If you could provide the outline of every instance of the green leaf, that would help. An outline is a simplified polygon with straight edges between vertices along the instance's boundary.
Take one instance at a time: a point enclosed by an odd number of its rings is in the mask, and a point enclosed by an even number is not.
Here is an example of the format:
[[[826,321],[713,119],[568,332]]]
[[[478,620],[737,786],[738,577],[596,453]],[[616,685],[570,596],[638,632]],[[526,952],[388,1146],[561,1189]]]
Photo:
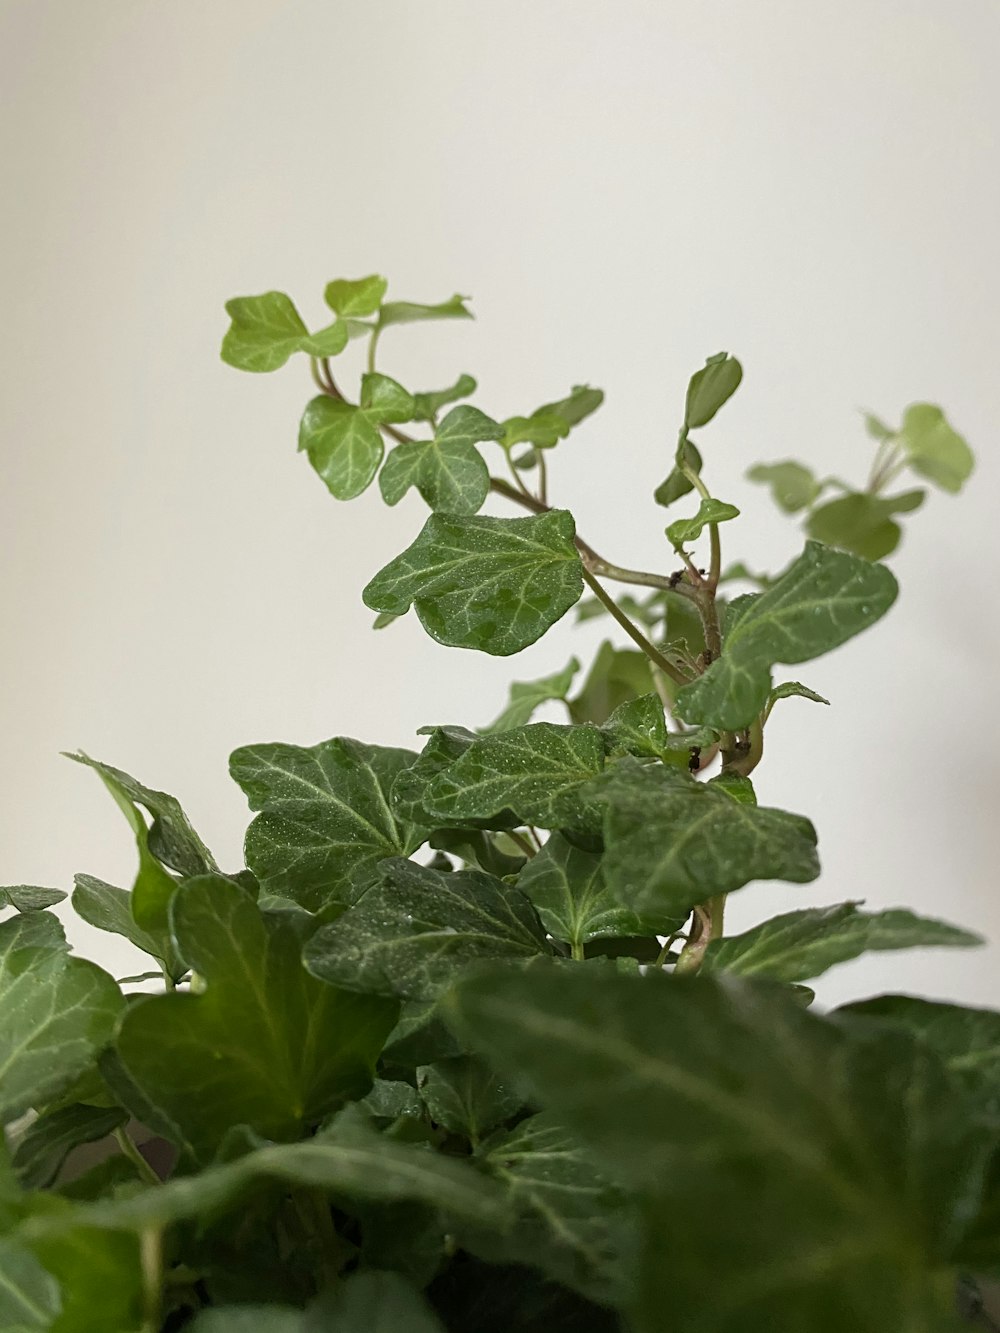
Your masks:
[[[301,965],[301,916],[287,912],[262,913],[246,892],[218,875],[188,880],[178,891],[171,910],[177,944],[205,985],[204,994],[182,993],[140,999],[131,1005],[120,1029],[116,1051],[128,1075],[146,1098],[177,1125],[199,1158],[211,1156],[232,1124],[246,1124],[267,1137],[283,1139],[298,1135],[347,1098],[362,1096],[371,1085],[376,1058],[397,1017],[395,1005],[342,992],[317,982]]]
[[[562,671],[531,682],[516,682],[511,684],[508,704],[503,711],[489,727],[483,729],[484,734],[494,734],[522,727],[530,721],[538,707],[549,701],[565,701],[575,676],[580,667],[579,660],[574,656]]]
[[[513,519],[432,514],[411,546],[376,575],[362,592],[365,603],[372,610],[402,614],[412,605],[429,636],[446,645],[475,649],[505,657],[533,643],[579,599],[583,586],[581,561],[574,545],[575,525],[569,512],[557,509],[543,515]]]
[[[242,1305],[231,1307],[220,1307],[203,1310],[188,1327],[191,1333],[311,1333],[304,1312],[294,1307],[282,1307],[275,1305]]]
[[[55,1279],[26,1248],[8,1239],[0,1242],[0,1333],[48,1333],[59,1313],[61,1306],[58,1284]]]
[[[807,508],[815,501],[821,490],[821,486],[810,469],[798,462],[786,460],[767,464],[759,464],[750,468],[745,475],[749,480],[769,486],[775,503],[785,512],[791,514]]]
[[[138,1330],[143,1323],[144,1307],[143,1279],[138,1238],[132,1234],[75,1227],[55,1238],[38,1240],[32,1247],[37,1257],[61,1286],[62,1312],[49,1327],[49,1333],[107,1333],[111,1330]]]
[[[866,559],[879,560],[890,554],[899,543],[901,532],[899,525],[893,521],[893,515],[913,511],[922,504],[925,494],[924,490],[914,490],[891,497],[883,497],[865,493],[853,493],[840,497],[817,508],[809,515],[807,530],[814,539],[852,552]]]
[[[136,923],[132,914],[131,896],[127,890],[120,889],[92,876],[80,874],[75,877],[76,885],[72,899],[74,910],[84,921],[98,929],[124,937],[141,951],[159,960],[174,982],[179,981],[187,971],[187,964],[180,958],[167,928],[152,932],[144,930]]]
[[[693,542],[699,538],[705,526],[730,520],[739,516],[740,511],[734,506],[713,498],[701,500],[697,515],[687,520],[678,520],[668,526],[666,532],[671,544],[678,549],[688,542]]]
[[[579,815],[578,789],[599,773],[604,766],[605,746],[601,732],[593,726],[568,726],[541,722],[478,738],[455,760],[433,778],[425,798],[429,811],[444,824],[468,818],[489,818],[510,807],[526,822],[545,828],[572,826]]]
[[[766,704],[771,688],[771,668],[777,663],[797,663],[815,658],[833,649],[879,620],[895,599],[898,588],[890,570],[847,553],[834,551],[810,541],[802,555],[771,588],[749,601],[734,625],[730,619],[722,655],[699,679],[683,687],[677,695],[677,711],[687,722],[714,726],[721,730],[736,730],[750,724]]]
[[[536,448],[550,448],[568,435],[571,429],[600,407],[604,398],[603,391],[586,385],[576,385],[565,399],[539,406],[529,417],[518,416],[507,419],[503,424],[503,442],[506,450],[524,442]]]
[[[789,681],[780,683],[771,690],[768,700],[767,709],[770,710],[776,702],[782,699],[792,697],[801,697],[816,703],[829,705],[830,701],[799,682]]]
[[[338,317],[345,319],[350,318],[362,318],[375,314],[381,305],[387,288],[387,280],[379,275],[374,274],[355,280],[334,280],[327,284],[324,294],[326,302]]]
[[[423,1109],[418,1093],[409,1083],[398,1080],[376,1079],[370,1092],[359,1102],[372,1116],[394,1120],[402,1116],[422,1117]]]
[[[427,734],[429,738],[416,761],[400,771],[392,784],[390,795],[391,805],[398,819],[427,828],[433,828],[438,821],[425,803],[432,780],[470,747],[477,740],[477,734],[465,728],[456,726],[423,727],[418,734]],[[512,813],[496,822],[496,827],[516,827],[516,818]],[[463,823],[464,828],[482,828],[485,821],[470,820]]]
[[[700,728],[685,732],[667,732],[663,704],[659,696],[654,692],[621,703],[601,729],[609,748],[609,755],[615,757],[627,754],[639,757],[656,757],[665,763],[688,767],[694,755],[718,742],[718,733],[709,728]]]
[[[604,832],[606,848],[603,865],[606,881],[616,898],[645,920],[662,920],[666,931],[672,919],[683,918],[694,905],[713,895],[731,892],[754,880],[779,879],[800,883],[812,881],[819,874],[815,832],[809,820],[783,811],[741,803],[716,785],[698,782],[680,770],[661,765],[645,766],[627,758],[608,770],[592,787],[605,808]]]
[[[0,909],[10,906],[19,912],[26,912],[43,910],[66,900],[67,894],[60,890],[37,886],[17,885],[13,886],[0,887]]]
[[[423,840],[424,832],[392,811],[387,800],[395,778],[416,759],[412,751],[365,744],[346,738],[336,738],[308,748],[278,743],[242,747],[231,755],[230,771],[258,815],[249,828],[246,841],[246,859],[265,892],[292,899],[312,911],[331,904],[352,902],[368,881],[375,864],[384,857],[410,854]]]
[[[518,887],[532,902],[546,931],[554,938],[570,945],[576,955],[582,956],[583,946],[591,940],[608,937],[637,936],[645,932],[648,926],[640,917],[625,908],[609,891],[605,883],[601,856],[576,847],[558,833],[553,832],[540,853],[527,862],[518,879]]]
[[[346,327],[339,322],[315,335],[310,335],[291,299],[284,293],[273,291],[254,297],[235,298],[227,302],[225,307],[232,323],[222,342],[222,359],[236,368],[252,372],[271,372],[283,366],[295,352],[304,351],[317,356],[337,355],[346,345],[348,336]]]
[[[637,1257],[638,1288],[629,1323],[640,1333],[660,1333],[665,1310],[675,1326],[766,1333],[877,1333],[904,1328],[927,1333],[949,1328],[955,1287],[948,1261],[978,1196],[992,1131],[964,1114],[965,1103],[930,1052],[897,1033],[858,1042],[773,988],[717,978],[635,977],[557,967],[518,973],[495,969],[466,980],[448,1004],[464,1032],[519,1081],[529,1099],[542,1102],[644,1197],[644,1240]]]
[[[307,452],[311,464],[335,497],[342,500],[352,499],[362,493],[373,480],[385,451],[380,427],[384,424],[412,419],[414,408],[412,396],[398,383],[383,375],[368,374],[363,377],[361,403],[357,406],[321,394],[309,401],[303,415],[299,432],[299,449]]]
[[[351,909],[332,923],[319,929],[306,946],[303,959],[311,973],[329,984],[367,993],[417,1000],[433,1000],[471,963],[486,959],[524,960],[549,951],[532,906],[520,891],[478,871],[442,872],[397,858],[380,865],[381,880]]]
[[[742,934],[711,942],[705,956],[703,968],[791,983],[812,980],[832,967],[868,952],[918,947],[971,947],[984,943],[979,936],[934,919],[920,917],[902,908],[864,913],[857,902],[847,902],[830,907],[795,911],[775,917]]]
[[[31,1107],[39,1107],[54,1099],[88,1068],[101,1048],[107,1044],[123,1006],[123,998],[112,978],[92,963],[65,954],[59,929],[54,942],[30,948],[30,934],[38,932],[39,913],[0,925],[0,1010],[4,1020],[0,1027],[0,1124],[12,1122]]]
[[[453,409],[446,415],[430,441],[413,441],[398,445],[390,454],[379,476],[379,484],[384,500],[391,505],[396,504],[411,486],[415,486],[433,510],[453,514],[474,514],[480,509],[489,492],[490,481],[487,465],[475,446],[476,442],[500,438],[501,428],[477,408],[463,405]]]
[[[664,481],[654,490],[654,500],[659,505],[667,507],[693,490],[695,486],[679,465],[675,465]],[[684,459],[689,469],[700,475],[703,465],[703,460],[699,451],[691,441],[685,441],[682,446]]]
[[[383,328],[394,324],[418,322],[428,320],[459,318],[474,318],[464,303],[472,298],[455,294],[448,300],[435,305],[429,305],[400,301],[383,304],[379,313],[379,327]]]
[[[742,367],[739,361],[726,353],[720,353],[707,360],[705,367],[695,373],[690,380],[686,400],[684,427],[685,431],[699,428],[709,423],[720,409],[736,391],[742,379]]]
[[[12,1163],[21,1186],[26,1190],[36,1190],[48,1188],[56,1178],[68,1154],[79,1145],[101,1140],[128,1120],[128,1113],[118,1107],[101,1107],[76,1103],[40,1116],[19,1136]]]
[[[941,408],[927,403],[917,403],[906,408],[898,438],[912,468],[945,491],[957,494],[972,473],[974,466],[974,457],[965,439],[954,430],[947,421]]]
[[[587,723],[604,724],[623,703],[650,692],[653,686],[649,659],[638,649],[618,649],[608,640],[601,644],[579,695],[569,702],[570,716],[575,723]]]
[[[897,433],[879,418],[871,413],[864,413],[865,428],[870,437],[882,443],[886,443],[895,438]]]
[[[414,414],[415,419],[428,421],[433,423],[442,408],[462,398],[468,397],[476,391],[477,382],[472,375],[462,373],[453,385],[440,390],[422,392],[413,395],[415,407]]]
[[[506,1083],[500,1082],[487,1062],[476,1056],[459,1056],[417,1069],[420,1096],[432,1120],[454,1134],[464,1136],[475,1146],[488,1133],[517,1113],[523,1103],[516,1092]]]
[[[68,950],[64,929],[60,921],[53,913],[45,911],[34,911],[0,921],[0,970],[6,965],[6,960],[13,951],[26,948],[36,948],[60,950]]]

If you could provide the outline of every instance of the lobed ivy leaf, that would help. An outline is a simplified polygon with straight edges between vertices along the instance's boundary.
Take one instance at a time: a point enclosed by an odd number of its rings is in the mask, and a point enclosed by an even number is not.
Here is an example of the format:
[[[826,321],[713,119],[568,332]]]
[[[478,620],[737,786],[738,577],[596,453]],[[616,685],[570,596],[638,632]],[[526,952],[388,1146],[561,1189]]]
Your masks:
[[[306,946],[303,961],[312,974],[328,984],[372,994],[427,1001],[435,999],[471,962],[499,958],[523,961],[549,951],[531,904],[522,893],[479,871],[443,872],[400,859],[385,861],[380,867],[381,879],[354,907],[330,924],[320,928]]]
[[[484,734],[493,734],[519,728],[530,721],[538,707],[549,701],[565,701],[580,666],[579,660],[574,656],[563,670],[549,676],[530,682],[514,682],[510,687],[509,701],[504,710],[489,727],[483,729]]]
[[[742,379],[742,366],[738,360],[723,351],[707,359],[705,366],[691,377],[687,392],[684,422],[684,432],[707,425],[721,408],[737,390]]]
[[[807,531],[811,537],[828,545],[850,551],[868,560],[881,560],[897,548],[901,535],[901,529],[892,516],[920,508],[926,493],[920,489],[884,497],[865,492],[844,495],[813,510],[807,522]]]
[[[823,488],[808,467],[796,461],[785,460],[768,464],[756,464],[745,473],[749,480],[769,486],[775,503],[786,513],[792,514],[807,508],[814,503]]]
[[[464,981],[448,1004],[462,1031],[519,1082],[528,1099],[542,1103],[640,1194],[643,1232],[636,1259],[637,1288],[628,1310],[637,1333],[659,1333],[666,1309],[675,1325],[763,1333],[877,1333],[906,1327],[928,1333],[952,1326],[954,1293],[952,1254],[978,1198],[993,1132],[964,1113],[965,1103],[931,1051],[896,1032],[854,1041],[844,1029],[814,1016],[776,988],[713,978],[629,977],[581,969],[549,968],[520,973],[495,969]]]
[[[325,301],[339,318],[364,318],[375,314],[382,304],[387,288],[387,280],[379,275],[374,274],[354,280],[338,279],[327,284],[324,294]]]
[[[537,449],[551,448],[568,435],[571,429],[600,407],[604,399],[604,391],[585,385],[575,385],[567,398],[541,406],[529,416],[515,416],[503,421],[503,444],[507,450],[525,442]]]
[[[381,431],[382,425],[413,419],[414,399],[399,383],[377,372],[363,375],[360,405],[356,406],[323,394],[315,396],[307,405],[300,424],[298,448],[307,453],[310,463],[335,497],[342,500],[352,499],[362,493],[374,478],[385,451]]]
[[[78,916],[97,929],[118,935],[126,939],[141,951],[157,959],[174,983],[178,981],[187,973],[187,964],[178,954],[168,927],[148,931],[141,928],[136,922],[132,912],[130,893],[86,874],[78,874],[75,878],[76,885],[72,899],[73,907]]]
[[[914,470],[944,490],[953,493],[958,493],[974,469],[974,457],[965,439],[954,430],[947,421],[941,408],[927,403],[917,403],[908,407],[904,413],[902,425],[897,438]]]
[[[366,744],[347,738],[335,738],[308,748],[278,743],[241,747],[230,758],[230,772],[247,796],[251,809],[259,812],[246,836],[246,857],[264,892],[286,897],[311,910],[352,902],[362,892],[377,862],[387,856],[407,855],[422,843],[425,832],[389,805],[389,793],[397,776],[417,757],[411,751]]]
[[[869,913],[861,911],[858,902],[846,902],[831,907],[801,910],[779,915],[742,934],[711,942],[704,958],[703,970],[720,971],[790,983],[812,980],[834,966],[869,952],[918,947],[973,947],[983,943],[981,937],[960,928],[898,908]]]
[[[272,291],[258,296],[235,298],[227,302],[225,308],[232,322],[222,342],[222,359],[235,368],[256,373],[273,371],[283,366],[295,352],[303,351],[315,357],[333,356],[342,352],[348,341],[348,332],[344,323],[339,320],[329,327],[311,335],[290,298],[284,292]]]
[[[713,498],[701,500],[698,512],[693,518],[677,520],[666,527],[666,533],[672,545],[677,549],[699,538],[705,526],[730,520],[739,516],[740,510],[732,505]]]
[[[38,886],[26,885],[0,887],[0,909],[11,907],[20,912],[40,911],[53,906],[65,900],[68,895],[61,890]]]
[[[699,728],[684,732],[671,732],[667,730],[662,700],[654,691],[620,704],[601,729],[612,757],[628,754],[638,757],[655,757],[665,763],[688,767],[701,750],[709,748],[718,741],[718,733],[710,728]]]
[[[694,905],[716,894],[731,892],[756,879],[780,879],[801,884],[819,875],[815,830],[807,818],[746,803],[715,783],[700,783],[681,770],[661,765],[643,765],[627,758],[609,769],[591,788],[604,809],[604,873],[610,890],[619,901],[642,918],[664,922],[661,934],[677,919],[683,919]]]
[[[180,1128],[184,1140],[201,1160],[212,1156],[233,1124],[245,1124],[267,1137],[283,1139],[297,1136],[346,1099],[363,1095],[371,1087],[376,1059],[397,1018],[397,1006],[374,997],[363,997],[321,984],[305,971],[301,959],[304,927],[314,926],[303,913],[261,912],[250,896],[231,881],[217,876],[187,880],[172,903],[172,926],[179,948],[204,983],[204,993],[178,993],[139,999],[131,1005],[121,1025],[116,1045],[118,1060],[142,1096]]]
[[[390,454],[379,476],[380,489],[385,502],[394,506],[413,485],[433,510],[451,514],[474,514],[480,509],[489,492],[490,482],[487,465],[475,446],[477,442],[498,439],[502,433],[501,427],[478,409],[467,404],[451,409],[437,428],[433,440],[423,441],[416,440],[397,445]]]
[[[12,1160],[13,1169],[22,1188],[26,1190],[39,1190],[49,1187],[57,1177],[69,1153],[78,1146],[103,1139],[128,1120],[128,1113],[118,1106],[106,1107],[75,1103],[41,1115],[19,1136]]]
[[[46,911],[35,911],[30,913],[18,915],[0,922],[0,967],[5,966],[6,960],[16,949],[35,948],[69,951],[62,923],[53,913]]]
[[[591,726],[571,726],[542,722],[479,737],[455,760],[437,773],[431,782],[425,799],[431,815],[445,823],[471,818],[490,819],[509,807],[525,822],[545,828],[565,826],[582,827],[579,789],[603,770],[606,746],[600,730]]]
[[[574,544],[575,525],[568,511],[556,510],[542,515],[516,519],[432,514],[411,546],[376,575],[362,592],[366,606],[375,611],[403,614],[413,606],[423,626],[434,640],[450,646],[478,649],[497,656],[509,656],[534,642],[580,598],[583,585],[581,561]]]
[[[433,423],[442,408],[462,398],[468,397],[477,390],[477,382],[473,376],[463,372],[453,384],[443,389],[413,394],[415,404],[414,419],[427,421]]]
[[[687,474],[677,463],[665,479],[654,491],[654,500],[659,505],[667,507],[693,490],[695,486]],[[697,447],[690,440],[686,440],[679,447],[681,455],[689,470],[700,475],[703,465],[703,459]]]
[[[477,1056],[461,1055],[416,1069],[420,1097],[432,1121],[452,1133],[467,1138],[474,1147],[493,1129],[516,1114],[522,1106],[521,1099],[508,1083],[500,1081],[488,1063]]]
[[[793,565],[764,593],[737,599],[730,605],[723,653],[699,679],[681,688],[677,696],[677,710],[686,722],[713,726],[721,730],[735,730],[749,725],[765,706],[771,690],[771,668],[777,663],[798,663],[823,655],[876,622],[894,602],[899,587],[889,570],[848,553],[835,551],[811,541]]]

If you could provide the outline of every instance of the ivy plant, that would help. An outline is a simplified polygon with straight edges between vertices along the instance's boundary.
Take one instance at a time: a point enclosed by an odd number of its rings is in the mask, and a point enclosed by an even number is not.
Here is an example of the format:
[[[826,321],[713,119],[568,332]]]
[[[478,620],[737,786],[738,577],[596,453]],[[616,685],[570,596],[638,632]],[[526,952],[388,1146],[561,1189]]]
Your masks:
[[[1000,1274],[1000,1013],[887,994],[823,1013],[808,983],[867,951],[980,945],[963,926],[852,900],[789,909],[738,934],[726,929],[727,897],[764,880],[806,885],[820,874],[816,829],[805,815],[759,804],[754,786],[773,710],[829,702],[788,674],[876,624],[896,600],[897,582],[885,563],[924,489],[892,489],[905,472],[952,493],[971,475],[972,453],[936,405],[911,404],[897,428],[866,417],[876,447],[868,482],[852,485],[784,459],[750,469],[785,513],[803,516],[806,545],[782,570],[759,574],[721,555],[739,533],[739,509],[712,489],[712,422],[741,385],[739,360],[713,354],[677,395],[679,430],[649,515],[665,532],[657,570],[631,570],[598,554],[549,484],[604,396],[585,384],[508,417],[472,402],[478,385],[466,372],[433,389],[405,387],[381,365],[394,326],[470,316],[464,296],[432,304],[388,300],[384,277],[333,280],[315,331],[282,292],[231,300],[222,358],[242,371],[273,372],[295,358],[314,380],[297,444],[334,498],[346,502],[375,484],[388,505],[403,504],[401,551],[359,590],[380,631],[411,611],[438,644],[506,657],[530,646],[564,617],[607,618],[612,632],[586,667],[578,659],[516,684],[483,717],[436,719],[400,749],[338,734],[307,747],[258,737],[232,754],[231,771],[251,810],[243,867],[221,867],[174,798],[84,754],[72,756],[99,778],[121,810],[137,855],[133,882],[120,886],[80,873],[71,904],[91,926],[125,937],[148,961],[120,980],[68,949],[59,888],[0,888],[0,1333],[660,1333],[949,1333],[987,1319],[981,1289]],[[363,349],[356,391],[333,365]]]

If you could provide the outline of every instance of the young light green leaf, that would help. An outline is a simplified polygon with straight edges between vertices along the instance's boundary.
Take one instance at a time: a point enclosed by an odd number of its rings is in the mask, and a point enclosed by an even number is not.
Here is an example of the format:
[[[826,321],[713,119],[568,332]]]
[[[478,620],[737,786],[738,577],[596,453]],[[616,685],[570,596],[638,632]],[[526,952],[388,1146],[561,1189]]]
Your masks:
[[[926,403],[917,403],[906,408],[898,438],[913,469],[944,490],[953,493],[958,493],[974,469],[974,457],[965,439],[954,430],[947,421],[940,407]]]
[[[750,468],[745,475],[749,480],[769,486],[775,503],[785,512],[791,514],[807,508],[815,501],[821,490],[821,486],[810,469],[800,463],[790,460],[766,464],[759,464]]]
[[[423,626],[434,639],[446,645],[475,649],[505,657],[533,643],[579,599],[583,586],[581,561],[574,544],[575,525],[568,511],[555,510],[543,515],[513,519],[432,514],[411,546],[376,575],[362,592],[365,603],[372,610],[403,614],[413,605]]]
[[[926,492],[918,489],[890,497],[884,497],[867,493],[854,493],[842,496],[817,508],[808,516],[807,529],[810,536],[828,545],[851,551],[867,560],[881,560],[895,549],[901,537],[901,530],[892,515],[914,511],[922,504]]]
[[[609,891],[604,880],[601,855],[578,848],[558,833],[552,833],[541,852],[527,862],[517,881],[518,887],[532,902],[546,931],[554,938],[569,945],[575,956],[582,957],[584,945],[591,940],[609,937],[637,936],[646,932],[649,926],[638,916],[624,907]]]
[[[412,419],[414,409],[413,399],[402,386],[387,376],[369,373],[363,377],[361,401],[359,407],[321,393],[308,403],[301,421],[299,433],[299,449],[306,452],[313,467],[336,498],[346,500],[354,498],[363,492],[373,479],[383,456],[384,446],[380,427],[384,424]]]
[[[889,569],[844,552],[835,551],[810,541],[802,555],[770,589],[747,602],[734,624],[731,607],[723,653],[699,679],[683,687],[677,695],[677,711],[687,722],[713,726],[721,730],[735,730],[749,725],[766,704],[771,688],[771,668],[777,663],[796,663],[819,657],[876,622],[892,604],[899,589]]]
[[[830,701],[809,688],[798,682],[788,681],[779,684],[772,689],[768,698],[767,709],[768,714],[776,702],[782,699],[792,697],[801,697],[816,703],[829,705]]]
[[[18,885],[12,886],[0,887],[0,909],[9,906],[22,913],[43,910],[64,901],[68,895],[61,890],[31,885]]]
[[[724,352],[707,359],[705,367],[695,373],[690,380],[686,400],[684,427],[685,431],[699,428],[709,423],[720,409],[736,391],[742,379],[742,366],[737,359]]]
[[[621,705],[637,696],[646,695],[653,687],[649,660],[644,653],[636,649],[620,649],[608,640],[600,646],[579,695],[568,703],[571,718],[576,724],[591,722],[603,726]]]
[[[478,871],[442,872],[397,858],[380,865],[381,880],[355,906],[332,923],[319,929],[304,949],[304,961],[311,973],[332,985],[373,994],[416,1000],[434,1000],[469,964],[485,959],[523,960],[550,952],[534,911],[522,892]]]
[[[604,398],[603,391],[586,385],[576,385],[565,399],[539,406],[529,417],[518,416],[507,419],[503,424],[503,442],[506,450],[524,442],[538,449],[551,448],[569,434],[571,429],[600,407]]]
[[[462,1055],[419,1068],[417,1074],[420,1096],[432,1120],[450,1132],[465,1137],[475,1146],[493,1129],[516,1114],[522,1105],[521,1099],[507,1082],[499,1080],[487,1062],[478,1057]]]
[[[128,1113],[119,1107],[102,1107],[76,1103],[40,1116],[18,1138],[12,1164],[21,1186],[26,1190],[46,1189],[56,1178],[68,1154],[79,1145],[101,1140],[128,1120]]]
[[[4,1020],[0,1028],[0,1124],[10,1123],[32,1107],[44,1106],[73,1084],[108,1042],[125,1002],[112,978],[91,962],[67,956],[60,944],[24,948],[26,929],[37,930],[38,912],[0,926],[0,1010]]]
[[[414,394],[414,419],[434,422],[440,409],[462,398],[468,397],[476,391],[477,382],[473,376],[463,372],[453,385],[440,390],[422,392]]]
[[[417,758],[411,751],[364,744],[347,738],[336,738],[308,748],[278,743],[242,747],[230,757],[230,772],[247,796],[251,809],[261,812],[247,830],[246,858],[265,892],[292,899],[312,911],[334,903],[349,903],[365,888],[365,877],[382,857],[410,854],[423,840],[425,832],[391,809],[388,800],[394,779]]]
[[[672,545],[677,549],[699,538],[705,526],[730,520],[739,516],[740,510],[732,505],[713,498],[701,500],[698,512],[693,518],[672,522],[666,529],[666,533]]]
[[[460,318],[474,318],[464,303],[472,298],[455,294],[448,300],[435,305],[428,305],[410,302],[399,301],[382,304],[377,325],[382,328],[395,324],[418,322],[428,320]]]
[[[693,483],[679,465],[675,464],[668,476],[654,491],[654,500],[659,505],[667,507],[694,489]],[[700,475],[703,465],[702,457],[696,446],[687,439],[681,447],[683,451],[683,457],[688,469]]]
[[[644,1241],[637,1259],[638,1289],[628,1311],[638,1333],[660,1333],[665,1309],[677,1326],[775,1333],[879,1333],[908,1326],[923,1333],[949,1328],[954,1292],[946,1264],[978,1198],[992,1132],[963,1113],[965,1103],[931,1053],[897,1033],[853,1042],[843,1029],[815,1017],[777,989],[713,978],[630,977],[556,967],[520,973],[491,970],[464,981],[448,1004],[462,1031],[628,1181],[644,1196]]]
[[[425,800],[430,813],[444,824],[469,818],[489,818],[510,807],[523,821],[545,828],[565,826],[580,827],[581,806],[578,797],[579,788],[599,773],[604,766],[605,746],[601,732],[593,726],[568,726],[543,722],[480,737],[431,781]]]
[[[483,729],[484,735],[508,731],[525,725],[530,721],[538,707],[549,701],[565,701],[581,663],[574,656],[563,670],[535,681],[511,683],[508,705],[491,725]]]
[[[865,428],[870,437],[882,443],[886,443],[895,438],[897,433],[874,414],[865,412],[864,416]]]
[[[257,373],[274,371],[284,365],[295,352],[305,351],[314,356],[333,356],[342,351],[348,340],[347,329],[340,321],[314,335],[310,335],[292,301],[283,292],[271,291],[258,296],[232,299],[225,304],[232,324],[223,339],[221,358],[229,364],[243,370]]]
[[[473,406],[463,405],[451,410],[442,421],[432,440],[408,442],[397,446],[390,454],[379,476],[379,484],[384,500],[391,505],[396,504],[411,486],[415,486],[433,510],[453,514],[474,514],[480,509],[489,491],[489,472],[485,462],[475,446],[477,442],[499,438],[502,428]]]
[[[217,876],[191,879],[181,886],[172,905],[173,930],[180,950],[204,982],[204,992],[148,997],[131,1004],[116,1041],[118,1058],[143,1095],[177,1124],[199,1157],[209,1158],[233,1124],[245,1124],[269,1138],[292,1138],[349,1098],[363,1095],[371,1085],[377,1057],[398,1016],[395,1004],[322,985],[306,972],[301,962],[302,930],[296,913],[262,913],[247,893],[227,879]]]
[[[80,874],[75,877],[76,886],[72,899],[74,910],[84,921],[98,929],[124,937],[143,952],[159,960],[173,981],[178,981],[187,972],[187,965],[178,955],[168,927],[153,931],[143,930],[136,922],[132,913],[130,893],[89,875]]]
[[[740,935],[711,942],[706,953],[702,969],[765,978],[788,983],[809,981],[835,966],[869,952],[918,947],[971,947],[984,943],[978,935],[934,919],[921,917],[900,908],[869,913],[861,911],[859,903],[847,902],[826,908],[806,909],[780,915]]]
[[[603,865],[608,886],[619,901],[645,920],[662,921],[667,930],[671,919],[683,919],[692,907],[715,894],[731,892],[754,880],[779,879],[800,883],[812,881],[819,874],[815,832],[809,820],[783,811],[746,804],[712,784],[700,783],[676,768],[624,760],[609,769],[590,789],[605,809],[604,830],[606,848]]]
[[[355,280],[334,280],[327,284],[324,294],[324,299],[337,316],[343,319],[354,318],[362,318],[375,314],[381,305],[387,288],[387,280],[379,275],[374,274]]]

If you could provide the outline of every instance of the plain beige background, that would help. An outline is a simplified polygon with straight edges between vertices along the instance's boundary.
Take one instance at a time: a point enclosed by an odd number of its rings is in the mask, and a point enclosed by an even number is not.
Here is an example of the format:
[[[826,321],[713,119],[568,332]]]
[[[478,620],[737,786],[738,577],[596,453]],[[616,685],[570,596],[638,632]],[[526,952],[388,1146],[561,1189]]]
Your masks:
[[[414,388],[434,387],[466,369],[480,377],[480,405],[497,415],[528,410],[584,379],[606,388],[606,406],[553,463],[553,491],[595,545],[623,563],[669,565],[660,514],[647,501],[667,462],[688,373],[721,347],[744,359],[745,386],[706,437],[714,490],[744,507],[739,554],[777,567],[794,553],[799,535],[741,475],[755,459],[794,455],[861,480],[870,459],[857,408],[895,417],[915,398],[942,402],[978,452],[981,468],[965,498],[931,497],[893,562],[905,590],[890,619],[861,640],[795,673],[834,701],[830,710],[791,700],[774,716],[759,797],[811,815],[819,826],[825,874],[816,885],[751,887],[732,904],[736,927],[798,905],[862,898],[874,906],[905,904],[982,929],[994,942],[978,953],[882,955],[834,972],[821,989],[826,1001],[888,987],[999,1005],[997,652],[997,461],[1000,7],[992,0],[503,0],[201,0],[4,0],[0,4],[3,527],[2,881],[70,885],[75,870],[127,883],[133,862],[126,826],[95,778],[57,755],[78,745],[178,794],[225,865],[237,865],[246,812],[225,766],[234,745],[275,738],[310,743],[336,733],[406,745],[423,722],[485,723],[501,706],[508,678],[547,674],[599,637],[562,626],[514,662],[436,647],[409,619],[376,636],[358,594],[370,575],[412,538],[424,516],[416,496],[387,512],[375,494],[338,506],[295,453],[296,420],[310,389],[303,365],[272,376],[241,376],[218,361],[226,297],[284,287],[317,322],[327,279],[384,271],[396,296],[432,301],[471,291],[479,321],[387,335],[384,367]],[[137,963],[112,937],[78,929],[80,945],[118,971]]]

